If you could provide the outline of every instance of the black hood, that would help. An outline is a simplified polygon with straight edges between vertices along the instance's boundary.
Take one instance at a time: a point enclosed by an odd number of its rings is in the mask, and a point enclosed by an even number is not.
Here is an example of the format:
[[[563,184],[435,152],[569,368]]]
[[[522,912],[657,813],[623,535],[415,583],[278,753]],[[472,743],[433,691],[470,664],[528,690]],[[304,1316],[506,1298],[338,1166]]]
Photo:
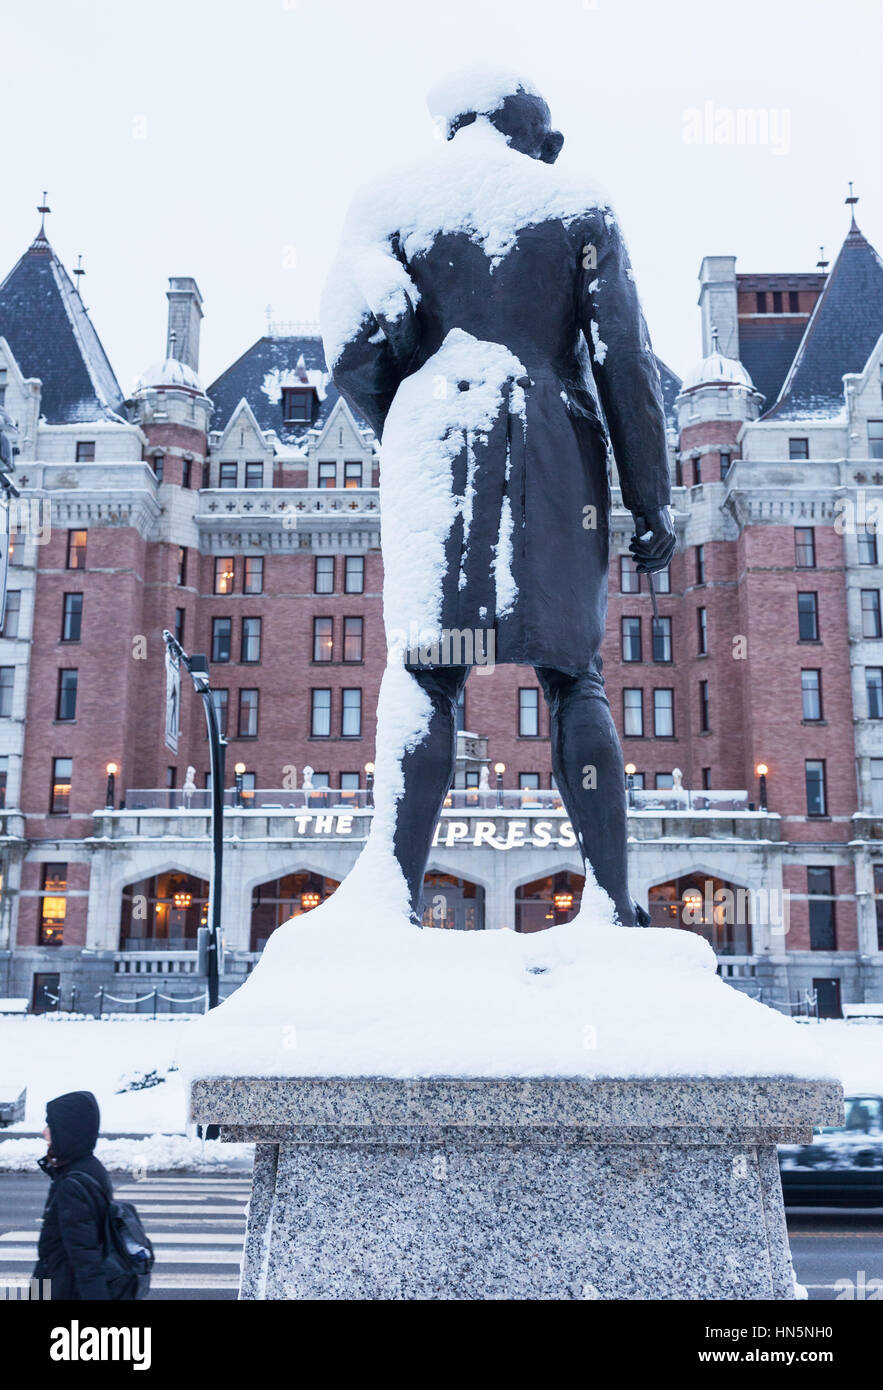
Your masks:
[[[89,1091],[78,1091],[65,1094],[48,1102],[46,1110],[47,1123],[50,1130],[52,1153],[57,1163],[66,1163],[92,1153],[96,1143],[100,1126],[100,1110],[95,1096]]]

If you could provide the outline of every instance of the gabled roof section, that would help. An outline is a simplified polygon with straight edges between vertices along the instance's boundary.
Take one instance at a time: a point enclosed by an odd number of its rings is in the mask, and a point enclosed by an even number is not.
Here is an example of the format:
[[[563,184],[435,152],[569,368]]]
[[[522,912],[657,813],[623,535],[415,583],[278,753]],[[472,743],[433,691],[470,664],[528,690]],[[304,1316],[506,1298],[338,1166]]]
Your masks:
[[[777,400],[762,418],[779,420],[838,417],[845,409],[843,375],[862,371],[883,329],[883,261],[853,221],[852,225],[807,325],[803,338]]]
[[[244,420],[249,428],[256,436],[259,442],[266,446],[261,427],[247,399],[243,397],[237,404],[225,426],[222,436],[221,445],[222,450],[232,430]]]
[[[247,400],[262,430],[274,430],[281,441],[290,444],[302,444],[309,431],[323,429],[339,396],[327,370],[322,339],[317,335],[263,336],[226,370],[206,391],[215,406],[211,429],[223,431],[242,398]],[[282,392],[288,386],[298,387],[302,385],[315,388],[311,421],[294,425],[284,423]],[[359,428],[367,428],[366,422],[358,418]]]
[[[51,424],[78,424],[117,418],[123,407],[123,393],[75,286],[42,231],[0,286],[0,329],[26,378],[38,378],[42,381],[41,417]]]

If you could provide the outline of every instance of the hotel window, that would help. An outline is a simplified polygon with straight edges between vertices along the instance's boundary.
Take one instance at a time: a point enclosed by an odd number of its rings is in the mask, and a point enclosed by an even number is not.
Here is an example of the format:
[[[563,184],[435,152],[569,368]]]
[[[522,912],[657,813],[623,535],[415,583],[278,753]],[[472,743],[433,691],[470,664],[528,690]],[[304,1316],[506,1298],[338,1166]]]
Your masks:
[[[711,790],[711,781],[712,771],[710,767],[703,767],[701,770],[701,785],[703,790]]]
[[[814,592],[798,593],[798,628],[800,641],[819,641],[818,595]]]
[[[95,459],[95,441],[78,441],[76,445],[76,462],[93,462]]]
[[[212,650],[211,661],[219,663],[229,662],[231,658],[232,620],[228,617],[217,617],[212,620]]]
[[[868,423],[868,451],[870,459],[883,459],[883,420],[870,420]]]
[[[152,467],[156,478],[159,483],[163,482],[164,476],[164,455],[161,453],[155,453],[151,459]]]
[[[696,545],[695,550],[696,580],[696,585],[703,585],[705,582],[705,566],[704,545]]]
[[[694,465],[694,485],[699,485],[702,481],[702,476],[701,469],[702,463],[701,456],[696,455],[693,461]]]
[[[755,294],[756,303],[755,310],[757,314],[765,314],[767,311],[767,299],[765,291],[756,291]]]
[[[7,804],[8,767],[9,757],[5,755],[0,757],[0,809],[5,809]]]
[[[182,488],[189,490],[191,486],[192,460],[185,457],[182,461]]]
[[[242,619],[240,661],[249,665],[261,662],[262,620],[258,617],[247,617]]]
[[[876,565],[878,561],[877,537],[875,531],[864,530],[859,532],[857,537],[858,553],[858,564],[863,565]]]
[[[213,688],[211,692],[220,734],[226,737],[228,729],[229,691],[224,688]]]
[[[725,482],[730,469],[732,461],[732,455],[728,452],[721,452],[719,456],[720,472],[720,480]]]
[[[455,725],[457,733],[466,731],[466,695],[465,685],[460,688],[455,701]]]
[[[347,461],[344,465],[344,488],[362,488],[363,466],[361,461]]]
[[[799,313],[799,296],[798,292],[794,290],[789,290],[789,313]]]
[[[825,760],[806,760],[805,765],[805,778],[807,813],[809,817],[824,817],[827,813],[826,778]]]
[[[240,689],[239,694],[237,734],[239,738],[256,738],[258,734],[259,691],[255,689]]]
[[[87,530],[69,530],[67,534],[67,569],[84,569],[86,565],[87,535]]]
[[[871,796],[871,814],[878,816],[883,815],[883,758],[870,758]]]
[[[672,659],[671,617],[662,617],[658,619],[651,618],[653,661],[660,663],[670,663]]]
[[[342,710],[341,733],[343,737],[360,737],[362,731],[361,727],[362,715],[362,689],[351,688],[342,690]]]
[[[177,787],[177,766],[167,766],[166,779],[166,787],[171,790]]]
[[[782,291],[776,290],[772,292],[773,308],[773,313],[781,313],[783,309]]]
[[[61,640],[67,642],[79,641],[81,637],[83,605],[83,593],[66,593],[63,599],[63,620]]]
[[[64,926],[66,917],[68,869],[67,863],[53,862],[42,865],[40,912],[40,945],[59,945],[63,944]]]
[[[809,900],[810,949],[831,951],[836,950],[836,931],[833,869],[826,867],[807,867],[807,893]]]
[[[696,610],[697,614],[697,651],[699,655],[706,655],[708,650],[707,643],[707,608],[701,607]]]
[[[313,617],[313,662],[330,662],[333,658],[333,622],[331,617]]]
[[[883,719],[883,668],[874,668],[870,667],[865,670],[868,710],[868,719]]]
[[[625,688],[623,692],[623,718],[624,736],[637,737],[642,737],[644,732],[643,719],[643,691],[638,688]]]
[[[620,592],[625,593],[639,593],[641,588],[641,576],[631,555],[620,555]]]
[[[222,489],[235,489],[238,485],[238,464],[235,462],[221,462],[219,469],[219,484]]]
[[[331,732],[331,689],[313,689],[311,693],[311,737],[329,737]]]
[[[815,722],[822,720],[822,703],[821,670],[817,669],[803,669],[801,673],[802,701],[802,716],[805,721]]]
[[[319,488],[335,488],[337,485],[337,466],[335,461],[320,461],[318,467],[318,484]]]
[[[2,635],[7,638],[13,638],[19,635],[21,604],[21,591],[17,590],[7,591],[5,611],[2,630]]]
[[[178,642],[183,645],[185,628],[185,610],[180,607],[176,607],[175,612],[174,635]]]
[[[56,717],[57,721],[73,721],[76,717],[76,709],[78,686],[78,669],[59,669],[58,678]]]
[[[708,732],[710,728],[709,711],[709,685],[708,681],[699,681],[699,706],[700,732]]]
[[[656,790],[661,790],[672,789],[674,785],[673,773],[656,773],[654,779],[654,785]]]
[[[316,557],[314,575],[314,593],[319,594],[329,594],[334,592],[334,557]]]
[[[465,788],[470,789],[478,789],[480,782],[480,775],[478,770],[474,769],[467,769],[465,772]],[[470,799],[468,804],[472,805],[477,803],[474,799]]]
[[[262,462],[246,462],[245,469],[245,486],[247,489],[252,488],[263,488],[263,478],[264,466]]]
[[[52,762],[52,774],[49,814],[67,814],[69,809],[72,775],[72,758],[54,758]]]
[[[796,527],[795,532],[795,567],[800,568],[815,568],[816,562],[814,535],[814,528],[808,527]]]
[[[656,737],[674,737],[674,717],[673,713],[674,697],[674,689],[666,688],[658,688],[653,691],[654,732]]]
[[[341,791],[352,793],[360,789],[360,774],[357,772],[341,772],[339,784]]]
[[[285,423],[308,423],[311,418],[311,403],[312,393],[311,389],[283,388],[283,417]]]
[[[540,784],[538,773],[530,772],[521,772],[519,775],[519,789],[524,790],[539,790]]]
[[[877,951],[883,951],[883,865],[874,864],[874,883]]]
[[[177,561],[177,586],[181,587],[186,585],[187,577],[187,547],[179,547]]]
[[[519,704],[518,731],[520,737],[539,737],[539,691],[534,688],[521,688],[518,693]]]
[[[234,589],[235,569],[234,557],[216,557],[214,567],[214,594],[221,595],[232,593]]]
[[[364,570],[365,562],[363,556],[347,556],[345,562],[345,576],[344,593],[362,593],[364,589]]]
[[[363,619],[359,617],[344,617],[344,645],[343,658],[344,662],[360,663],[363,659]]]
[[[15,668],[11,666],[2,666],[0,670],[0,717],[10,717],[12,713],[14,686]]]
[[[669,594],[671,591],[671,585],[670,566],[667,566],[663,569],[656,572],[653,576],[654,587],[657,594]]]
[[[879,638],[883,632],[881,625],[880,591],[876,590],[861,590],[862,636],[868,638]]]
[[[622,661],[627,662],[640,662],[642,658],[641,627],[641,619],[637,617],[622,617],[621,622],[621,639]]]
[[[809,457],[809,440],[805,437],[793,437],[789,439],[789,460],[807,460]]]
[[[263,581],[264,561],[263,557],[245,557],[244,562],[243,594],[259,594],[263,592]]]
[[[23,567],[25,563],[25,552],[27,541],[26,535],[22,531],[13,530],[10,536],[8,555],[8,559],[10,567]]]

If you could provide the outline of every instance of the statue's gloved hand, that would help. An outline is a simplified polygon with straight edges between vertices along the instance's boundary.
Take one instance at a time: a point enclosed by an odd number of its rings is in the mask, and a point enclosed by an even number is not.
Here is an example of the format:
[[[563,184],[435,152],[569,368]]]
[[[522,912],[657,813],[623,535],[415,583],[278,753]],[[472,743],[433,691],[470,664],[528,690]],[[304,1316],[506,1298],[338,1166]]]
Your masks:
[[[643,573],[651,573],[664,569],[669,563],[676,546],[676,537],[669,506],[634,516],[636,533],[629,545],[638,570]]]

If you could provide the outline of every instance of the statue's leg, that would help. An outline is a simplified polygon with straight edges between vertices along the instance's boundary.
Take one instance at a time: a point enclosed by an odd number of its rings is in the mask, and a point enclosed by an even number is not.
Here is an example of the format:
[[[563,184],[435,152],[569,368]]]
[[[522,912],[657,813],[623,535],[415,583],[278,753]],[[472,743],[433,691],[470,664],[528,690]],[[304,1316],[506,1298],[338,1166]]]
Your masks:
[[[408,887],[413,919],[419,922],[423,912],[423,881],[430,852],[432,836],[446,795],[453,780],[456,758],[456,700],[468,676],[468,666],[448,666],[412,670],[408,673],[420,685],[432,703],[432,712],[426,736],[414,749],[406,753],[403,762],[404,792],[397,806],[394,852]]]
[[[594,668],[575,676],[545,666],[535,669],[550,710],[551,758],[555,779],[583,853],[590,864],[599,885],[610,895],[623,926],[636,925],[635,907],[628,890],[627,857],[627,813],[623,756],[599,670]]]

